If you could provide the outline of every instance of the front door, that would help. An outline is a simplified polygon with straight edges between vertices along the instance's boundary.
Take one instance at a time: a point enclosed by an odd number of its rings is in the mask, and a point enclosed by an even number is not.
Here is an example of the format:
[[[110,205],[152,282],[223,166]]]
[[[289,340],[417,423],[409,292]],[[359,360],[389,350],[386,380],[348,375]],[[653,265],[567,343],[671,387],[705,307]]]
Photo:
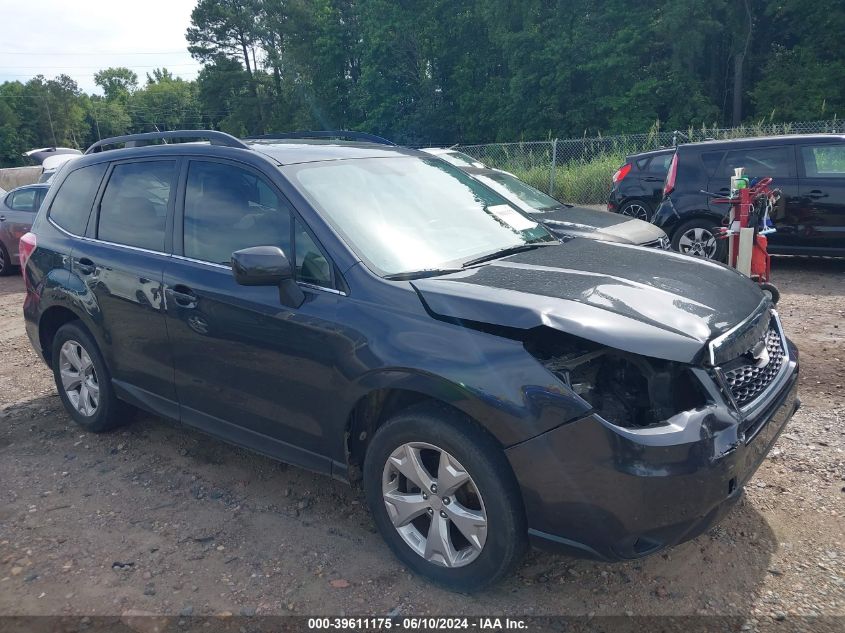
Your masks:
[[[176,385],[183,421],[235,442],[318,471],[330,470],[322,414],[330,405],[324,396],[334,380],[335,350],[339,342],[334,321],[338,302],[345,299],[335,288],[332,270],[325,255],[294,215],[288,202],[262,175],[247,167],[219,161],[193,160],[189,163],[181,222],[178,215],[174,250],[179,253],[167,266],[164,277],[167,325],[174,356]],[[277,287],[245,287],[235,283],[230,266],[231,254],[238,249],[262,245],[280,246],[295,265],[306,299],[299,307],[282,305]]]
[[[831,251],[845,252],[845,143],[806,145],[800,147],[800,156],[802,169],[799,179],[800,199],[799,220],[804,242],[807,247]]]

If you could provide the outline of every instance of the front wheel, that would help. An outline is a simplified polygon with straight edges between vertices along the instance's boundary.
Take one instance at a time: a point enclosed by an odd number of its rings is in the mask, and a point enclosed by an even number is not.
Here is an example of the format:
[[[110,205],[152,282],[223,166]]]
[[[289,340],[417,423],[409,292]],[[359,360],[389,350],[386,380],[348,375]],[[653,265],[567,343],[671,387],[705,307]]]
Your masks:
[[[705,219],[695,219],[681,225],[674,233],[672,239],[672,248],[681,253],[700,258],[721,261],[726,260],[726,240],[716,238],[719,227],[714,221]]]
[[[364,467],[364,488],[376,525],[396,556],[413,571],[449,589],[465,592],[478,590],[496,581],[512,569],[525,550],[527,530],[519,491],[501,447],[469,420],[447,407],[424,405],[410,408],[393,417],[378,430],[367,450]]]

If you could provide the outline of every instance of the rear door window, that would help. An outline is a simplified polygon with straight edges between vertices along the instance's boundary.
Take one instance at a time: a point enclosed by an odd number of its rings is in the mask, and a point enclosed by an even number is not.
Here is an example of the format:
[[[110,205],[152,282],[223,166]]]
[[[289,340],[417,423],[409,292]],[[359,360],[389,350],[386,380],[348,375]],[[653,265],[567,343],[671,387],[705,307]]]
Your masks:
[[[205,161],[192,161],[189,167],[184,209],[183,238],[184,256],[211,263],[230,265],[233,251],[254,246],[279,246],[290,257],[291,214],[288,206],[265,180],[252,171],[228,164]]]
[[[164,251],[167,213],[171,197],[175,189],[176,161],[169,160],[116,164],[112,171],[100,204],[97,238],[104,241],[160,252]]]
[[[724,151],[715,151],[713,152],[705,152],[701,154],[701,160],[708,177],[713,177],[716,173],[726,152]]]
[[[78,235],[84,234],[96,194],[107,167],[107,163],[101,163],[77,169],[70,173],[62,183],[50,206],[49,217],[56,225],[73,234]]]
[[[779,177],[783,178],[794,177],[793,158],[793,146],[776,146],[774,147],[760,147],[746,148],[728,151],[723,162],[719,174],[724,178],[730,178],[734,173],[735,168],[743,167],[747,175],[754,177]]]
[[[837,145],[825,144],[823,145],[801,147],[801,155],[805,173],[808,178],[832,178],[845,179],[845,145]]]
[[[652,174],[664,176],[666,175],[669,169],[674,153],[667,154],[659,155],[652,158],[648,165],[647,171]]]
[[[7,204],[12,209],[18,211],[34,212],[36,209],[37,191],[34,189],[29,189],[16,192],[10,196],[10,200]]]

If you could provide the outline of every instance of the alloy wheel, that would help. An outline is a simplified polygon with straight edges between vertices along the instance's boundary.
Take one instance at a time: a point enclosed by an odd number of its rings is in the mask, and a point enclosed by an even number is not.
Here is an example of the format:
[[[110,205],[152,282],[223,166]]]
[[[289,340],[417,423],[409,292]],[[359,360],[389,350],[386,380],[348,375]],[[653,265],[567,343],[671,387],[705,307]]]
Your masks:
[[[621,214],[641,220],[646,221],[650,220],[648,211],[642,204],[636,203],[629,203],[623,207]]]
[[[391,522],[406,544],[421,557],[435,565],[452,568],[467,565],[478,557],[486,543],[488,519],[484,504],[475,482],[464,467],[447,451],[428,443],[412,442],[399,446],[388,458],[384,467],[382,481],[382,496]]]
[[[93,362],[89,354],[81,344],[74,340],[67,340],[60,349],[60,374],[63,388],[70,403],[81,415],[88,417],[93,416],[97,411],[100,395],[98,379]]]
[[[718,245],[715,235],[707,229],[699,227],[695,227],[688,230],[681,235],[678,242],[679,252],[693,256],[711,259],[715,256]]]

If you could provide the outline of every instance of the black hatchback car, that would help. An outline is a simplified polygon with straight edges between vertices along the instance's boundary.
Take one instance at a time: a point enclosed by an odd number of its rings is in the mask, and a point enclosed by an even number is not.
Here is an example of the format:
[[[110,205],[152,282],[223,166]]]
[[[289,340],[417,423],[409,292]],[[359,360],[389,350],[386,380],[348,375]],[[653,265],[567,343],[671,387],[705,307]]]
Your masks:
[[[662,199],[664,182],[675,150],[675,147],[636,154],[628,156],[625,162],[612,176],[612,185],[607,205],[607,210],[624,215],[649,222]]]
[[[774,254],[845,256],[845,135],[820,134],[816,135],[794,135],[700,142],[678,146],[666,178],[663,200],[653,219],[654,223],[665,230],[672,240],[673,248],[683,253],[720,260],[726,257],[726,241],[715,239],[716,229],[725,222],[729,206],[716,202],[713,193],[723,196],[729,195],[730,179],[737,167],[745,167],[745,173],[753,178],[773,177],[773,187],[781,190],[783,196],[771,215],[776,232],[768,235],[768,251]]]
[[[409,149],[364,143],[266,139],[245,142],[219,132],[168,132],[106,139],[61,172],[21,245],[26,293],[24,312],[28,337],[52,370],[61,399],[73,420],[93,433],[127,421],[127,404],[191,425],[216,437],[345,481],[361,481],[377,527],[406,566],[448,587],[470,591],[498,579],[516,563],[528,541],[607,561],[641,557],[695,536],[727,512],[795,410],[798,358],[768,298],[748,278],[720,265],[657,250],[579,238],[564,243],[478,181],[434,157]],[[171,143],[103,150],[107,147],[203,137],[212,143]]]

